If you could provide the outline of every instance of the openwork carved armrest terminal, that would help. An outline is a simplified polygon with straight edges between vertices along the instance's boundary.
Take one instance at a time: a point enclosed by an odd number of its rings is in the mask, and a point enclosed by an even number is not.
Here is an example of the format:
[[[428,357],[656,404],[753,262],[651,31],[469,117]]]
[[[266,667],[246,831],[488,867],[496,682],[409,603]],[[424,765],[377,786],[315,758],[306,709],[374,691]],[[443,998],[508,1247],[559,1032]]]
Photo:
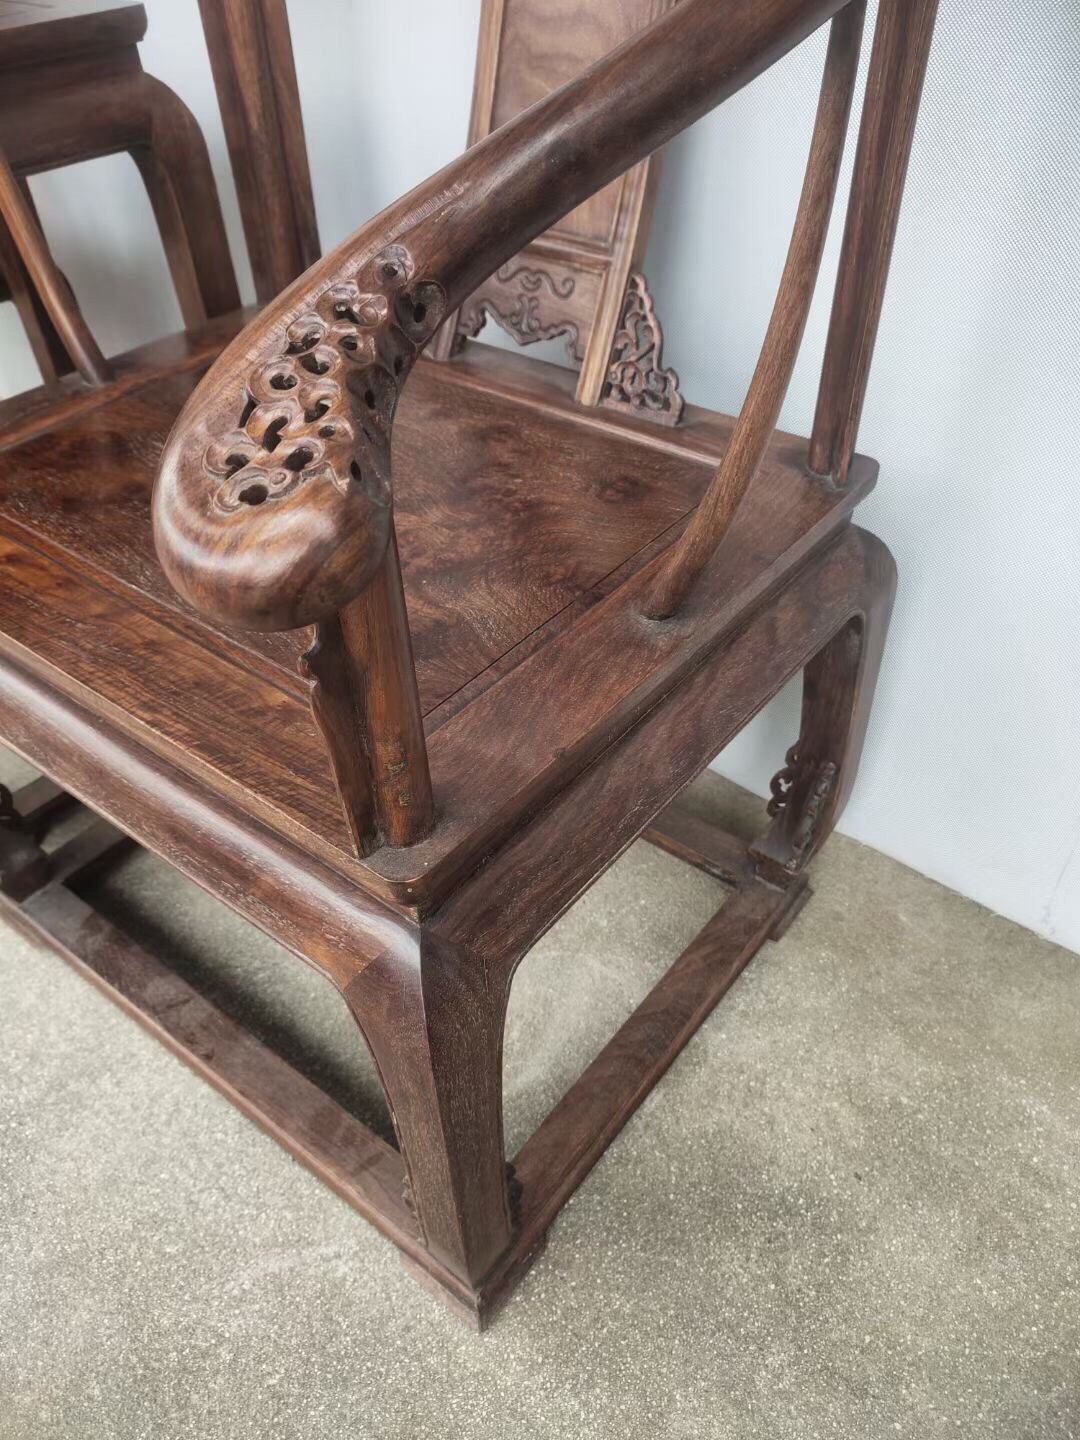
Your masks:
[[[509,123],[366,226],[297,281],[222,355],[186,406],[167,445],[155,493],[154,518],[158,554],[174,586],[195,606],[225,624],[285,630],[327,619],[361,594],[377,573],[392,534],[390,452],[393,412],[408,372],[440,321],[536,235],[753,78],[844,5],[844,0],[685,0],[582,76]]]
[[[393,417],[402,381],[445,313],[445,295],[438,283],[415,279],[413,260],[404,245],[388,245],[351,276],[326,286],[310,305],[281,329],[279,342],[255,361],[240,386],[230,384],[235,424],[225,435],[214,435],[207,425],[200,470],[171,468],[190,464],[189,440],[177,427],[162,468],[173,484],[159,487],[155,520],[161,551],[174,584],[196,604],[225,620],[258,628],[290,628],[323,619],[341,604],[337,583],[347,576],[361,589],[380,563],[391,534],[390,440]],[[214,532],[220,539],[211,549],[205,542]]]

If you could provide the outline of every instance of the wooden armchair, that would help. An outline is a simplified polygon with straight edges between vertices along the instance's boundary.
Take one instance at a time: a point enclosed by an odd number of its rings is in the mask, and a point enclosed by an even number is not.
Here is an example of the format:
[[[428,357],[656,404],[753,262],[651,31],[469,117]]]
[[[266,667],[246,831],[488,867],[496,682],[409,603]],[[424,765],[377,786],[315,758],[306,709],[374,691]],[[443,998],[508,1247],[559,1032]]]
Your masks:
[[[853,450],[933,23],[935,0],[881,0],[814,431],[808,441],[774,431],[813,293],[839,171],[863,28],[863,0],[684,0],[642,9],[657,17],[580,76],[505,123],[305,272],[233,339],[197,384],[190,336],[183,361],[136,364],[76,406],[39,397],[8,415],[0,496],[0,735],[108,821],[33,870],[41,793],[0,819],[7,911],[65,952],[358,1208],[465,1314],[481,1322],[536,1253],[558,1210],[744,965],[806,902],[806,866],[835,824],[854,780],[895,586],[886,547],[849,522],[878,468]],[[832,24],[809,160],[790,248],[758,367],[737,420],[688,407],[680,424],[658,427],[631,405],[607,408],[592,335],[616,335],[640,250],[638,239],[595,253],[552,227],[829,20]],[[640,834],[727,881],[735,892],[508,1166],[502,1140],[501,1037],[512,974],[533,943]],[[389,1147],[76,899],[67,883],[122,837],[146,844],[287,946],[340,990],[377,1062],[400,1145]],[[512,258],[599,269],[580,375],[460,340],[483,297],[498,312]],[[753,845],[694,821],[675,797],[797,671],[805,674],[801,731],[774,783],[767,829]],[[202,0],[235,157],[249,165],[248,228],[287,168],[249,163],[272,130],[238,113],[252,92],[272,99],[292,71],[266,37],[281,6]],[[498,26],[544,10],[539,0],[488,4],[482,61],[499,64]],[[283,224],[296,240],[295,189],[282,185]]]

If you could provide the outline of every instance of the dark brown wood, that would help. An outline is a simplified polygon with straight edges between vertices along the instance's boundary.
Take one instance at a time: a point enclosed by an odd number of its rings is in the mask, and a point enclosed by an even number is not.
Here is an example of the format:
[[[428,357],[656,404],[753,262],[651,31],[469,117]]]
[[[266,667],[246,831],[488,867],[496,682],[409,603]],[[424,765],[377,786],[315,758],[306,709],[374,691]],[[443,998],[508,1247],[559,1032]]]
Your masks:
[[[754,78],[842,6],[840,0],[775,0],[729,14],[709,0],[685,0],[577,80],[508,123],[349,239],[286,292],[220,359],[200,393],[189,402],[165,450],[155,496],[155,528],[162,565],[180,593],[214,617],[258,629],[285,629],[320,622],[362,594],[377,570],[390,534],[384,515],[385,462],[396,401],[417,357],[446,314],[537,233]],[[351,423],[322,438],[324,392],[331,407],[348,398]],[[223,451],[247,433],[235,473]],[[556,185],[543,155],[563,157]],[[281,389],[280,409],[264,398],[264,386]],[[260,408],[258,441],[251,434],[251,402]],[[495,206],[509,218],[499,227],[490,222]],[[299,543],[308,516],[308,544]]]
[[[425,837],[432,825],[433,805],[423,725],[396,541],[393,534],[380,570],[361,603],[355,603],[341,612],[340,621],[345,661],[344,674],[356,695],[364,694],[365,747],[369,754],[379,835],[388,846],[410,846]],[[366,680],[371,675],[381,676],[379,687],[372,687]]]
[[[185,325],[193,330],[214,317],[235,311],[241,303],[206,143],[192,114],[171,90],[153,77],[143,75],[136,92],[144,108],[147,139],[130,147],[151,201]]]
[[[810,467],[839,485],[845,485],[860,421],[937,10],[937,0],[893,0],[881,6],[873,46],[837,282],[809,454]]]
[[[520,246],[748,81],[842,6],[839,0],[772,0],[769,10],[723,15],[707,0],[686,0],[582,76],[506,125],[316,265],[225,353],[200,393],[188,402],[162,457],[154,503],[155,542],[164,569],[182,597],[218,622],[246,628],[284,630],[327,621],[346,606],[368,611],[371,630],[379,625],[376,593],[368,588],[383,562],[391,531],[389,459],[393,418],[402,388],[421,350],[448,314]],[[372,713],[384,691],[400,690],[388,675],[365,671],[358,709]],[[562,166],[562,186],[553,186],[542,151],[576,158]],[[499,204],[513,223],[491,226],[492,205]],[[423,792],[420,769],[408,778],[410,791]],[[629,115],[617,97],[634,93],[635,111]],[[335,756],[335,771],[349,771],[351,758]]]
[[[676,801],[655,818],[642,834],[642,838],[657,847],[729,884],[744,884],[752,867],[749,857],[747,842],[702,819]]]
[[[86,327],[68,285],[52,263],[24,182],[27,175],[108,154],[129,153],[140,170],[155,214],[185,324],[193,328],[239,307],[238,291],[206,145],[192,114],[170,89],[143,71],[136,46],[146,32],[146,16],[142,5],[105,6],[82,0],[49,0],[31,7],[7,6],[0,13],[0,149],[10,165],[6,180],[0,171],[9,229],[35,291],[32,303],[20,307],[46,383],[63,373],[51,330],[57,331],[80,372],[95,384],[108,377],[108,369]],[[36,311],[45,309],[51,326],[43,330]]]
[[[678,425],[686,409],[677,372],[663,365],[663,334],[645,276],[633,270],[629,277],[621,316],[612,344],[601,395],[601,404],[625,413],[645,415],[664,425]]]
[[[0,149],[0,221],[10,237],[51,323],[76,369],[88,384],[104,384],[110,377],[109,366],[89,331],[65,279],[53,262],[40,231],[4,153]]]
[[[71,375],[0,407],[0,737],[54,778],[0,806],[1,910],[63,953],[388,1234],[416,1270],[473,1323],[484,1324],[540,1249],[557,1211],[760,945],[783,934],[810,895],[806,867],[842,812],[858,765],[896,580],[888,550],[850,522],[878,467],[857,457],[839,488],[808,469],[806,440],[772,432],[816,273],[854,70],[862,6],[829,0],[682,0],[647,32],[487,138],[302,277],[241,335],[235,312],[116,362],[114,379],[95,389]],[[581,405],[574,374],[474,345],[447,366],[419,356],[446,317],[542,232],[576,207],[582,224],[614,203],[596,192],[837,12],[799,219],[758,375],[739,421],[686,406],[680,426],[656,427],[637,408]],[[733,886],[733,895],[507,1167],[502,1118],[501,1043],[514,971],[545,932],[640,835]],[[69,886],[133,841],[146,846],[271,935],[335,986],[377,1062],[399,1144],[389,1148],[79,900]],[[295,84],[278,0],[203,0],[226,117],[248,165],[280,147]],[[773,786],[769,827],[751,843],[701,822],[677,798],[745,724],[799,671],[805,676],[801,732]],[[627,317],[617,385],[679,410],[642,278]],[[264,209],[266,274],[304,246],[292,200]],[[74,796],[100,816],[50,855],[42,831]],[[677,569],[679,605],[667,620],[645,615],[661,576]],[[746,495],[717,531],[714,476],[734,475]],[[32,150],[67,155],[44,107],[29,132]],[[117,82],[134,67],[103,40],[91,58]],[[280,197],[287,162],[248,194]],[[875,200],[863,223],[888,227],[895,217]],[[890,109],[897,90],[877,85],[867,104]],[[177,287],[205,296],[194,262]],[[889,67],[916,65],[892,39]],[[486,85],[501,84],[489,36]],[[91,57],[66,57],[87,85]],[[590,7],[566,0],[583,27]]]
[[[100,53],[136,43],[146,32],[146,16],[143,4],[114,0],[6,0],[0,10],[0,69],[11,69],[53,60],[59,54],[67,55]]]
[[[320,248],[300,104],[285,0],[198,0],[233,170],[258,301],[264,305],[319,258]]]
[[[358,855],[367,856],[382,845],[407,846],[423,838],[432,826],[433,804],[421,709],[396,541],[392,538],[379,574],[371,586],[367,605],[354,604],[318,627],[315,646],[302,658],[302,672],[313,680],[312,710],[326,741],[346,819]],[[371,673],[385,677],[377,688],[366,683]]]
[[[417,376],[399,420],[398,526],[406,562],[405,585],[425,711],[433,709],[476,676],[472,700],[430,734],[429,754],[442,820],[426,842],[371,855],[368,881],[404,902],[432,906],[550,791],[597,754],[617,731],[658,700],[718,639],[847,517],[875,474],[866,462],[860,486],[837,495],[805,476],[800,443],[778,436],[735,530],[737,563],[708,577],[690,626],[651,627],[640,622],[640,598],[655,563],[647,549],[683,520],[701,494],[730,433],[730,422],[693,415],[674,433],[574,405],[559,384],[533,383],[535,409],[502,401],[456,367],[430,366]],[[19,448],[20,465],[0,469],[0,516],[5,527],[56,559],[58,574],[40,558],[9,562],[10,580],[0,603],[2,628],[142,726],[159,729],[190,748],[193,760],[242,803],[274,807],[321,849],[347,842],[314,726],[279,690],[303,700],[292,670],[310,638],[306,631],[281,648],[249,631],[243,646],[213,641],[178,604],[154,564],[147,519],[148,482],[168,423],[194,382],[184,378],[135,391],[124,401]],[[188,677],[178,704],[173,673],[151,663],[166,645]],[[528,500],[503,477],[531,462],[534,486]],[[527,639],[534,648],[499,677],[486,672]],[[426,440],[440,422],[452,438],[453,465]],[[254,669],[264,683],[247,693],[237,685],[235,662]],[[66,571],[75,555],[93,583],[89,591]],[[93,496],[78,482],[81,464],[100,476]],[[39,591],[52,596],[56,615],[26,601]],[[110,636],[125,626],[130,655],[118,654]],[[596,656],[618,653],[619,663],[596,675]],[[498,766],[488,761],[489,736],[501,737]],[[104,672],[94,657],[105,647],[114,657]],[[534,456],[566,456],[546,469]],[[606,590],[604,577],[615,572],[621,582]],[[358,754],[343,740],[337,754]],[[576,600],[574,624],[563,618]]]
[[[0,304],[9,299],[14,303],[44,382],[51,383],[73,370],[71,361],[32,282],[6,224],[0,219]]]
[[[450,1288],[461,1304],[473,1294],[477,1315],[486,1314],[499,1292],[493,1277],[517,1274],[516,1263],[539,1243],[536,1234],[521,1227],[494,1269],[484,1270],[513,1217],[501,1192],[501,1125],[496,1125],[493,1073],[477,1067],[497,1064],[496,1042],[509,974],[533,941],[634,837],[650,810],[657,811],[734,731],[852,615],[866,613],[893,577],[882,548],[850,529],[825,555],[800,571],[776,606],[762,614],[610,751],[510,842],[419,931],[373,907],[354,884],[334,880],[288,841],[270,843],[223,800],[141,750],[131,737],[51,694],[49,686],[5,662],[0,704],[0,731],[27,754],[40,759],[43,747],[67,788],[112,811],[120,822],[319,967],[344,990],[379,1059],[405,1152],[430,1268],[458,1277]],[[596,1097],[604,1113],[625,1118],[640,1097],[641,1078],[636,1070],[616,1092]],[[599,1152],[594,1142],[579,1144],[554,1193],[581,1179]],[[663,1030],[653,1063],[662,1068],[685,1039],[686,1017],[676,1005],[676,1031]],[[778,893],[760,938],[782,917],[788,900]],[[455,1129],[429,1130],[435,1115],[453,1113]],[[418,1038],[409,1015],[427,1016]],[[643,806],[631,803],[647,784],[650,797]],[[550,1219],[551,1195],[534,1212]],[[607,1139],[618,1128],[614,1118],[603,1121]],[[858,756],[849,744],[842,763],[852,765]]]
[[[787,259],[760,357],[730,445],[717,475],[680,539],[673,545],[656,578],[645,607],[651,618],[667,618],[680,606],[729,531],[736,512],[752,482],[778,420],[798,354],[815,288],[838,180],[858,64],[866,0],[857,0],[833,18],[815,123],[803,187]]]
[[[873,693],[893,603],[895,578],[881,586],[873,605],[847,623],[805,669],[800,736],[788,755],[782,787],[773,781],[772,825],[766,837],[750,851],[760,875],[780,884],[803,869],[831,831],[848,798],[869,717],[869,698]]]
[[[653,346],[642,347],[637,315],[649,305],[643,324],[659,333],[642,269],[659,175],[659,157],[648,157],[580,205],[485,280],[441,328],[427,349],[435,358],[449,359],[491,319],[523,345],[563,336],[570,364],[580,372],[575,396],[581,405],[614,404],[666,424],[677,422],[682,403],[676,375],[642,363]],[[673,0],[621,0],[618,5],[598,6],[578,0],[483,0],[468,143],[471,147],[582,72],[668,9]]]

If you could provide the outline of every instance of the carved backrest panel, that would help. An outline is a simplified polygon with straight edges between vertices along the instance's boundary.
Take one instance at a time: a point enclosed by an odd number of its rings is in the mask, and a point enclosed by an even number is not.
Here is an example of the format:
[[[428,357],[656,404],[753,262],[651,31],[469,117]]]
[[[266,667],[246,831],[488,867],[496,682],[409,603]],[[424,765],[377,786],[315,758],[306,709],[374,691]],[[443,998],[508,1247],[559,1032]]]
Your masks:
[[[571,79],[655,19],[671,0],[557,0],[503,0],[503,14],[493,91],[487,115],[474,111],[471,143],[494,130]],[[625,184],[618,180],[585,202],[556,226],[552,233],[612,251],[617,241],[617,227]]]
[[[571,363],[581,370],[577,399],[586,404],[597,404],[606,390],[612,347],[622,316],[632,271],[640,264],[647,238],[652,196],[658,172],[656,158],[638,165],[568,215],[482,285],[440,336],[434,353],[445,359],[464,338],[476,335],[488,318],[496,321],[522,344],[564,336]],[[469,142],[473,144],[577,75],[650,23],[676,0],[484,0]]]

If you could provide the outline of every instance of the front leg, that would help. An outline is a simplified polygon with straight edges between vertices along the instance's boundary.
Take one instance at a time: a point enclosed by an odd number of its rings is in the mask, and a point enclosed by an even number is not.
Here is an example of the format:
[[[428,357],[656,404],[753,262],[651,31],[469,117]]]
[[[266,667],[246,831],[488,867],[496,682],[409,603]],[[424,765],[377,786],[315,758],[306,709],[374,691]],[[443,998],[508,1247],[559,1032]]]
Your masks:
[[[458,1297],[481,1320],[481,1281],[510,1244],[512,1232],[511,1198],[504,1156],[502,1114],[502,1038],[508,990],[505,972],[464,947],[423,931],[407,949],[384,954],[353,977],[344,993],[374,1055],[391,1110],[406,1168],[408,1196],[429,1253],[458,1280]]]

